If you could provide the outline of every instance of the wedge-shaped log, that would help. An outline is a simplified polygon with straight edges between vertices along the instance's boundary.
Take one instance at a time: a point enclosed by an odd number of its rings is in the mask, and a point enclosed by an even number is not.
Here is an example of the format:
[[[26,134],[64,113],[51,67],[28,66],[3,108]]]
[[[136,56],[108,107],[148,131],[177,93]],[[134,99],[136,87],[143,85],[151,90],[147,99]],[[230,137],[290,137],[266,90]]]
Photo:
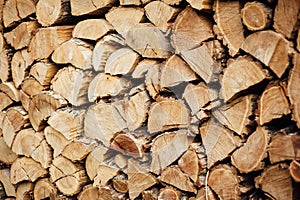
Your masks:
[[[111,7],[117,1],[115,0],[88,0],[83,2],[80,0],[70,0],[71,12],[72,15],[77,16],[89,14],[91,14],[93,15],[101,13]]]

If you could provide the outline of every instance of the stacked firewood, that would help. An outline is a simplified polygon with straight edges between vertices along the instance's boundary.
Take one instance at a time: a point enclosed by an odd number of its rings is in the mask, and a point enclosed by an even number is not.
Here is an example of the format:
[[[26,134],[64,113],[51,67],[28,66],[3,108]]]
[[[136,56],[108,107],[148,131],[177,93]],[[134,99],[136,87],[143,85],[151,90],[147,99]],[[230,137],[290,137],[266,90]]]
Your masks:
[[[225,1],[221,0],[32,0],[0,0],[0,104],[0,199],[49,199],[53,200],[74,199],[95,199],[112,200],[135,199],[153,200],[278,199],[300,199],[300,33],[299,28],[300,0]]]

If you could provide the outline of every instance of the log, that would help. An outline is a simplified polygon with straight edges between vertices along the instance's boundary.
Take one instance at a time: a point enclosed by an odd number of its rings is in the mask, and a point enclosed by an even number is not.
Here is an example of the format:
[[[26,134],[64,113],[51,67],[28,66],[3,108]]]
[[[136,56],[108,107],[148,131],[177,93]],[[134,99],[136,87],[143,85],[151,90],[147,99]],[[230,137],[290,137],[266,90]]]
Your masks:
[[[28,98],[31,99],[32,99],[32,97],[40,93],[44,90],[47,89],[47,88],[43,86],[35,79],[31,77],[27,77],[27,79],[26,77],[22,83],[21,88],[21,90],[30,97]]]
[[[13,100],[6,94],[2,92],[0,92],[0,111],[4,110],[6,108],[10,105],[13,104]]]
[[[296,182],[300,182],[300,163],[295,160],[293,160],[290,164],[289,171],[290,169],[290,174],[294,181]]]
[[[152,160],[150,168],[150,171],[155,173],[158,174],[168,166],[180,157],[188,148],[188,144],[187,133],[184,131],[175,131],[177,132],[173,132],[165,133],[156,137],[153,141],[151,146]]]
[[[59,67],[53,63],[47,62],[36,62],[30,69],[30,75],[34,77],[41,85],[50,85],[50,83],[53,78],[59,69]]]
[[[50,198],[51,200],[51,195],[55,195],[56,197],[57,191],[56,187],[52,184],[48,178],[42,178],[44,179],[40,179],[35,183],[33,193],[34,195],[34,199],[39,200],[45,199],[46,198]]]
[[[223,41],[227,46],[229,50],[229,54],[232,56],[236,55],[238,53],[241,46],[245,38],[244,37],[244,33],[242,21],[241,16],[240,3],[237,1],[230,2],[226,2],[219,0],[215,1],[215,11],[214,18],[217,24],[217,27],[214,27],[215,31],[220,39],[224,40]]]
[[[166,188],[161,189],[158,197],[158,200],[162,200],[166,199],[171,200],[179,200],[180,198],[180,193],[175,189],[170,187],[166,187]]]
[[[265,31],[260,31],[252,34],[247,37],[244,41],[241,47],[242,49],[269,67],[276,75],[279,79],[283,75],[289,65],[289,45],[288,41],[283,38],[282,35],[270,30]],[[264,43],[257,43],[257,41],[264,41]]]
[[[158,62],[156,60],[148,59],[144,59],[140,61],[135,68],[131,75],[133,79],[141,78],[145,78],[145,76],[148,70],[152,69],[150,68],[155,68],[154,65],[158,65]]]
[[[189,148],[181,157],[178,161],[178,165],[181,171],[188,175],[189,177],[194,183],[197,182],[199,173],[200,172],[202,167],[201,166],[198,157],[197,153],[194,148]]]
[[[205,187],[200,188],[200,191],[199,189],[196,197],[195,200],[215,200],[217,199],[215,195],[209,186],[205,186]],[[191,200],[193,200],[192,198]]]
[[[36,12],[36,10],[34,2],[31,0],[8,0],[7,2],[6,0],[3,9],[3,21],[4,27],[8,27],[12,26],[21,20],[27,17]]]
[[[96,143],[85,139],[78,139],[80,140],[75,140],[67,144],[64,148],[61,154],[63,156],[73,162],[81,161],[96,147]]]
[[[187,0],[188,4],[189,3],[191,7],[200,11],[207,10],[211,10],[212,8],[213,1],[211,0],[199,0],[201,1],[193,0]]]
[[[47,170],[42,167],[39,163],[30,158],[24,157],[20,157],[16,159],[11,166],[11,170],[10,179],[11,183],[14,184],[20,183],[22,181],[29,181],[33,182],[42,177],[48,174]]]
[[[171,41],[172,45],[175,49],[176,54],[177,53],[181,53],[183,51],[187,51],[192,49],[196,47],[204,41],[208,39],[213,37],[212,29],[212,25],[207,19],[204,15],[199,15],[190,7],[188,7],[180,13],[177,17],[174,24],[173,25],[172,30]],[[194,24],[191,27],[190,24]]]
[[[19,156],[13,152],[5,142],[3,137],[0,137],[0,153],[1,151],[0,158],[0,162],[7,164],[11,164],[15,161],[14,160]]]
[[[132,5],[136,5],[137,6],[141,5],[142,2],[140,1],[149,1],[147,0],[120,0],[120,5],[125,6]]]
[[[38,23],[35,21],[31,21],[27,22],[24,22],[20,24],[14,29],[12,31],[5,33],[4,32],[4,36],[8,44],[9,44],[17,50],[21,49],[28,46],[38,27]]]
[[[193,185],[189,180],[189,177],[180,170],[179,167],[175,166],[171,166],[162,171],[161,175],[160,180],[177,188],[184,191],[196,193],[196,191]]]
[[[247,2],[241,11],[241,15],[243,23],[250,31],[256,31],[265,29],[269,27],[271,23],[272,15],[272,10],[268,7],[262,3],[258,2]]]
[[[167,4],[171,5],[172,6],[178,5],[183,1],[181,0],[161,0]]]
[[[69,103],[75,106],[80,106],[85,104],[88,103],[87,92],[88,94],[88,88],[91,81],[93,77],[91,73],[90,72],[86,72],[80,69],[77,69],[73,67],[72,68],[71,66],[60,69],[54,77],[51,82],[53,91],[65,98]]]
[[[59,191],[63,193],[64,195],[71,196],[78,193],[82,188],[82,185],[86,183],[87,179],[85,172],[80,165],[76,165],[69,160],[61,156],[60,156],[56,158],[55,158],[52,163],[49,169],[51,182],[55,183],[55,184]]]
[[[61,44],[56,48],[55,49],[51,57],[51,58],[55,63],[60,64],[71,64],[75,67],[83,70],[87,70],[92,69],[92,52],[91,47],[89,44],[78,39],[71,39]]]
[[[78,200],[96,199],[104,199],[101,196],[100,191],[98,187],[94,187],[90,185],[86,185],[88,186],[85,186],[78,196]]]
[[[89,0],[85,2],[83,2],[80,0],[70,0],[71,12],[72,15],[74,16],[87,15],[87,14],[96,15],[101,13],[111,7],[117,1],[113,0]]]
[[[297,43],[297,49],[299,53],[300,50],[300,32],[298,30]]]
[[[19,94],[19,92],[14,85],[13,82],[4,82],[0,84],[0,91],[8,95],[8,97],[12,99],[13,101],[18,102],[20,101]]]
[[[291,38],[293,35],[293,31],[296,30],[297,23],[300,6],[300,5],[299,1],[295,0],[288,1],[286,0],[278,0],[275,10],[274,15],[274,24],[273,26],[276,31],[282,34],[287,38]]]
[[[128,192],[128,180],[126,180],[124,176],[118,175],[120,176],[116,176],[113,180],[113,187],[117,192],[125,194]]]
[[[228,67],[225,69],[223,78],[222,79],[222,89],[221,87],[222,95],[225,101],[229,101],[233,99],[242,92],[244,92],[252,87],[257,85],[267,78],[265,74],[262,70],[262,66],[258,63],[253,61],[246,57],[240,57],[237,59],[228,61]]]
[[[95,175],[93,186],[96,187],[102,187],[108,185],[108,182],[116,176],[118,175],[119,169],[113,166],[105,165],[99,165],[98,167],[96,177]]]
[[[21,103],[24,109],[28,112],[29,108],[30,100],[31,102],[31,97],[26,93],[22,90],[20,90],[19,93]]]
[[[39,23],[43,26],[48,26],[56,24],[61,23],[67,20],[67,19],[70,15],[70,1],[68,0],[54,0],[56,1],[50,0],[39,0],[36,6],[36,17]]]
[[[143,8],[145,9],[145,13],[147,17],[155,26],[159,28],[164,32],[165,32],[169,29],[171,25],[169,22],[175,18],[179,11],[179,9],[174,8],[163,2],[159,1],[154,1],[149,3]]]
[[[280,133],[273,137],[271,142],[268,147],[268,151],[270,159],[271,164],[287,160],[299,160],[300,156],[300,145],[299,147],[300,141],[300,136],[295,134],[289,135],[285,135],[281,133]]]
[[[146,88],[149,93],[150,96],[154,99],[159,98],[159,93],[160,93],[165,90],[164,89],[161,85],[161,77],[162,65],[157,63],[150,63],[151,66],[149,66],[149,61],[148,64],[146,62],[145,64],[148,69],[145,70],[147,70],[145,78],[145,82]],[[144,65],[143,63],[142,67]]]
[[[274,87],[267,88],[263,93],[260,100],[259,105],[260,118],[259,119],[259,124],[262,125],[266,124],[270,122],[275,119],[279,119],[286,115],[290,114],[289,104],[287,99],[283,90],[280,86],[272,86]]]
[[[34,187],[34,184],[30,182],[25,182],[18,184],[18,185],[16,193],[16,200],[28,200],[32,199],[32,195]]]
[[[12,196],[16,197],[16,189],[14,185],[10,182],[10,170],[8,169],[1,169],[0,172],[0,181],[4,187],[6,195],[8,196]]]
[[[175,128],[186,128],[189,126],[190,120],[189,116],[189,112],[187,108],[181,100],[177,100],[170,98],[165,98],[167,99],[162,98],[162,99],[156,102],[151,104],[150,109],[148,115],[149,115],[148,122],[148,131],[153,134],[153,133],[165,131]]]
[[[265,192],[266,192],[269,197],[276,199],[280,199],[284,198],[291,199],[293,198],[293,191],[292,182],[288,168],[288,165],[284,164],[280,164],[271,166],[265,168],[260,177],[255,178],[256,187],[262,188],[261,189]]]
[[[76,24],[73,31],[72,36],[75,38],[85,39],[97,41],[98,40],[110,32],[111,32],[115,29],[112,26],[107,20],[103,19],[87,19]]]
[[[5,51],[4,43],[4,39],[2,34],[1,33],[0,40],[1,47],[0,54],[0,69],[1,71],[0,76],[0,80],[3,82],[7,82],[9,79],[11,75],[10,74],[10,70],[9,59],[6,49]]]

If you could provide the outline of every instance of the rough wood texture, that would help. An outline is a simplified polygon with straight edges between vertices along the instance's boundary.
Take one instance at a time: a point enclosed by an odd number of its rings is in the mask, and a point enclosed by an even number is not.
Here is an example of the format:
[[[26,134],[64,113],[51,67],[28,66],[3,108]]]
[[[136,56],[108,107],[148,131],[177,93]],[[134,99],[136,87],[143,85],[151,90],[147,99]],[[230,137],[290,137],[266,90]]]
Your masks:
[[[18,184],[18,185],[16,193],[16,199],[19,200],[23,199],[26,200],[30,200],[32,197],[33,190],[34,188],[34,184],[30,182],[25,182]]]
[[[0,137],[0,152],[1,150],[0,161],[3,163],[8,164],[12,164],[14,160],[18,157],[17,154],[14,153],[5,142],[3,138],[4,137]]]
[[[292,179],[293,178],[295,182],[300,182],[300,163],[295,160],[294,159],[291,163],[289,168]]]
[[[52,79],[57,72],[59,68],[58,67],[58,66],[52,63],[48,62],[37,62],[31,67],[30,71],[30,75],[34,77],[41,85],[50,85],[50,83]]]
[[[48,178],[44,178],[39,180],[35,184],[33,193],[34,195],[34,199],[41,200],[41,199],[50,198],[57,195],[57,191],[56,187],[52,184]]]
[[[112,6],[116,1],[114,0],[90,0],[83,2],[80,0],[70,0],[71,11],[72,15],[77,16],[89,14],[98,14],[102,12]]]
[[[178,161],[178,165],[181,170],[182,171],[189,176],[192,181],[193,179],[193,182],[197,182],[199,173],[201,169],[201,167],[200,163],[198,159],[197,153],[194,149],[190,148],[181,156],[181,157]]]
[[[14,186],[10,181],[10,170],[8,169],[1,169],[0,172],[0,181],[3,185],[5,190],[6,195],[9,196],[14,196],[15,198],[16,194],[16,190]]]
[[[213,1],[211,0],[187,0],[187,1],[191,6],[193,8],[201,11],[204,10],[211,10],[212,8]]]

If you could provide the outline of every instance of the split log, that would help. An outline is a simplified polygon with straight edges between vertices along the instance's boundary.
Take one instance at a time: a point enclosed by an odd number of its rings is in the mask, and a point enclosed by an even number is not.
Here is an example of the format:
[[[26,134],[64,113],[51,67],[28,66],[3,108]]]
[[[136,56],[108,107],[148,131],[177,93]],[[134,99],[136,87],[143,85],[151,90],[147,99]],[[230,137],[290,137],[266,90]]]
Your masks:
[[[76,140],[69,143],[65,146],[61,154],[63,156],[68,159],[72,161],[72,162],[81,161],[96,147],[96,142],[94,142],[84,139],[78,139],[80,140]]]
[[[229,60],[227,64],[229,66],[224,70],[224,75],[222,79],[222,95],[225,101],[229,101],[233,99],[239,94],[256,85],[257,85],[263,81],[266,77],[266,76],[262,70],[262,68],[260,64],[256,62],[250,60],[249,58],[245,57],[240,57],[237,59],[233,60]]]
[[[156,102],[151,104],[149,112],[148,125],[148,131],[151,133],[161,132],[175,128],[187,128],[189,125],[190,121],[189,112],[185,105],[183,101],[170,98],[165,98],[167,99],[162,99]]]
[[[181,52],[181,55],[183,59],[187,62],[193,71],[194,71],[207,83],[214,81],[214,77],[213,75],[215,71],[216,66],[215,62],[211,56],[208,48],[205,44],[196,48],[189,50],[185,50]],[[186,39],[185,42],[186,44]]]
[[[249,119],[254,116],[255,109],[256,97],[253,95],[248,95],[239,98],[235,100],[228,104],[226,104],[213,110],[212,114],[220,123],[241,136],[250,134],[249,133],[249,127],[252,123],[253,122]]]
[[[142,21],[144,16],[144,9],[139,8],[135,7],[115,7],[110,10],[105,16],[105,17],[115,29],[116,31],[124,37],[129,30],[134,27]],[[121,18],[119,16],[125,16]]]
[[[300,163],[295,160],[293,160],[290,164],[289,171],[290,169],[290,174],[294,181],[296,182],[300,182]]]
[[[75,26],[72,34],[74,38],[86,39],[91,40],[97,41],[108,33],[114,30],[114,29],[110,23],[104,19],[88,19],[83,21],[82,21],[77,24]]]
[[[116,176],[113,180],[113,187],[116,191],[124,194],[128,192],[128,180],[126,180],[124,176],[120,175],[118,176]]]
[[[180,53],[183,51],[187,51],[192,49],[196,47],[204,41],[208,39],[213,37],[212,29],[212,25],[208,19],[203,15],[199,15],[190,7],[188,7],[184,10],[178,15],[172,28],[171,42],[176,51],[176,53]],[[193,24],[193,26],[190,25]]]
[[[0,158],[0,162],[7,164],[12,164],[16,159],[18,156],[18,155],[14,153],[11,149],[6,143],[7,142],[5,142],[3,137],[0,137],[0,153],[1,151]]]
[[[29,108],[30,100],[31,102],[31,97],[22,90],[19,90],[19,95],[21,103],[24,109],[28,112]]]
[[[41,85],[50,85],[50,82],[57,72],[59,68],[58,66],[52,63],[45,61],[47,62],[38,62],[33,65],[30,70],[30,75],[34,77]]]
[[[265,130],[261,127],[257,127],[256,131],[249,136],[246,143],[232,154],[231,159],[233,165],[237,167],[238,170],[242,173],[248,173],[254,171],[259,170],[263,168],[262,160],[267,156],[267,151],[268,141],[269,139],[267,134]]]
[[[168,58],[173,51],[168,39],[163,33],[160,29],[149,23],[140,23],[131,28],[125,35],[126,43],[143,57],[146,58]]]
[[[111,7],[117,1],[113,0],[90,0],[83,2],[80,0],[70,0],[71,12],[71,13],[73,16],[77,16],[89,14],[94,15],[101,13]]]
[[[161,0],[164,2],[172,6],[178,5],[183,1],[181,0]]]
[[[38,131],[42,130],[45,126],[45,122],[50,115],[57,109],[63,107],[67,105],[67,103],[61,96],[56,94],[51,91],[44,91],[35,96],[34,96],[29,105],[29,109],[28,114],[29,112],[29,117],[32,127],[37,131]]]
[[[119,76],[112,76],[107,74],[101,73],[99,73],[90,83],[88,89],[88,98],[90,102],[94,102],[97,98],[101,98],[106,97],[115,96],[119,95],[123,93],[130,87],[131,83],[127,79],[118,77]]]
[[[108,182],[112,179],[118,174],[119,170],[117,167],[106,165],[99,165],[97,171],[97,173],[94,179],[93,186],[96,187],[102,187],[108,185]]]
[[[143,191],[142,194],[142,196],[143,200],[154,200],[158,199],[158,194],[159,196],[158,192],[159,193],[158,189],[154,188],[151,188],[153,189]]]
[[[181,170],[182,171],[189,176],[189,177],[194,183],[197,182],[199,173],[200,172],[202,167],[201,166],[198,157],[197,153],[193,148],[189,148],[181,157],[178,161],[178,165]]]
[[[72,39],[70,40],[65,42],[59,45],[54,51],[51,57],[54,62],[58,64],[71,64],[75,67],[83,70],[87,70],[92,69],[92,52],[91,47],[89,44],[78,39]]]
[[[36,95],[40,93],[44,90],[45,90],[45,87],[40,84],[37,80],[31,77],[27,77],[22,83],[21,87],[22,91],[26,93],[31,98]]]
[[[292,105],[293,106],[292,111],[292,118],[297,122],[297,126],[300,127],[300,105],[299,101],[300,97],[300,90],[299,86],[300,82],[300,54],[296,53],[293,60],[294,67],[291,70],[291,71],[288,82],[287,91],[290,102]]]
[[[9,196],[17,197],[16,196],[16,189],[12,183],[10,181],[10,170],[8,169],[1,169],[0,172],[0,181],[4,187],[6,195]]]
[[[128,176],[128,185],[129,195],[130,199],[134,199],[139,196],[140,193],[149,188],[157,183],[157,181],[155,177],[149,173],[147,173],[147,168],[141,165],[136,161],[132,159],[131,158],[128,162],[127,174]]]
[[[151,161],[150,171],[155,173],[158,174],[168,166],[180,157],[188,148],[188,144],[187,133],[184,131],[178,131],[174,132],[171,132],[160,135],[153,140],[151,148],[152,162]]]
[[[39,163],[30,158],[24,157],[20,157],[16,159],[11,166],[11,174],[10,179],[12,184],[16,184],[21,182],[22,181],[29,181],[33,182],[39,178],[40,178],[48,174],[47,170],[42,167]]]
[[[170,23],[169,24],[170,20],[174,19],[176,15],[177,15],[179,10],[173,7],[172,7],[165,3],[160,1],[154,1],[149,3],[144,7],[147,18],[157,27],[161,29],[164,33],[165,32],[170,28],[171,24]]]
[[[297,43],[297,49],[299,53],[300,51],[300,32],[298,30]]]
[[[55,195],[57,194],[57,190],[55,186],[52,184],[48,178],[44,178],[39,180],[35,183],[33,192],[34,196],[34,199],[39,200],[45,199],[46,198],[50,198],[51,200],[51,195]]]
[[[158,98],[161,91],[164,91],[164,89],[161,85],[161,77],[162,65],[157,63],[151,63],[149,64],[153,66],[149,66],[146,62],[147,72],[145,78],[145,82],[146,88],[149,93],[150,96],[154,99]]]
[[[213,0],[187,0],[187,1],[191,6],[191,7],[200,11],[205,10],[211,10],[212,8]]]
[[[159,63],[155,60],[149,59],[144,59],[138,63],[131,75],[133,79],[140,78],[145,78],[145,74],[146,74],[148,70],[154,67],[154,65],[156,65]]]
[[[284,73],[289,65],[289,45],[288,41],[283,38],[282,35],[270,30],[266,31],[262,31],[254,33],[248,36],[242,44],[241,48],[248,53],[259,60],[266,65],[280,78]],[[262,43],[257,41],[265,41]]]
[[[9,58],[6,50],[5,49],[4,44],[5,46],[4,41],[2,34],[1,33],[0,40],[1,47],[0,54],[0,69],[1,71],[0,76],[0,80],[3,82],[7,82],[9,79],[11,75],[10,76],[10,71]]]
[[[11,98],[6,94],[2,92],[0,92],[0,111],[4,110],[6,108],[12,104],[13,104],[13,102]]]
[[[180,170],[178,166],[170,166],[161,172],[161,175],[160,180],[177,188],[184,191],[196,193],[196,191],[193,185],[189,180],[189,177]]]
[[[124,75],[128,74],[132,72],[139,61],[139,55],[135,52],[129,48],[121,48],[114,51],[114,52],[110,54],[106,62],[105,67],[105,73],[113,75]]]
[[[274,27],[276,31],[284,35],[285,37],[290,38],[293,36],[293,31],[296,30],[300,5],[299,1],[295,0],[289,0],[291,1],[283,0],[278,0],[277,6],[276,6],[274,14],[274,23],[273,27]]]
[[[140,1],[149,1],[147,0],[120,0],[120,5],[125,6],[132,5],[136,5],[137,6],[141,5],[142,2]]]
[[[32,195],[34,187],[34,184],[30,182],[21,182],[23,183],[19,183],[17,188],[16,195],[16,200],[28,200],[32,199]]]
[[[227,165],[219,165],[210,172],[208,179],[208,184],[217,195],[220,199],[240,199],[239,194],[240,196],[240,191],[238,182],[237,173],[235,169],[230,167]]]
[[[210,121],[204,126],[200,127],[201,139],[202,137],[203,144],[205,148],[207,157],[207,164],[208,168],[211,168],[215,163],[224,159],[228,157],[228,156],[232,151],[236,149],[237,145],[232,133],[223,127],[211,121]]]
[[[271,23],[272,14],[272,10],[262,3],[258,2],[247,2],[244,6],[242,10],[241,9],[242,20],[244,24],[249,29],[247,30],[255,31],[262,30],[266,28],[268,28]]]
[[[255,178],[256,187],[260,188],[265,192],[272,198],[277,199],[293,199],[293,191],[292,182],[288,168],[289,167],[285,164],[280,164],[268,167],[267,167],[259,177]]]
[[[61,156],[55,158],[52,163],[49,170],[50,174],[50,179],[57,187],[59,191],[68,196],[71,196],[78,193],[82,188],[82,185],[86,183],[87,179],[85,172],[79,165],[76,165],[69,160]]]
[[[85,186],[78,196],[78,200],[82,200],[95,199],[103,200],[103,198],[101,196],[100,191],[98,187],[94,187],[90,185],[86,186]]]
[[[192,81],[197,79],[195,72],[191,69],[187,63],[182,60],[179,56],[175,55],[174,55],[167,59],[167,60],[165,64],[163,65],[161,75],[161,86],[164,87],[172,87],[177,85],[183,82],[187,82]]]
[[[76,69],[70,66],[60,69],[54,77],[51,82],[53,91],[65,98],[69,103],[75,106],[80,106],[85,104],[88,103],[87,92],[88,94],[88,88],[91,81],[93,77],[91,73],[90,72],[86,72],[79,69]]]
[[[34,2],[31,0],[9,0],[5,2],[3,9],[3,23],[5,27],[9,27],[13,25],[18,22],[34,13],[35,13],[36,10]]]
[[[44,26],[49,26],[55,24],[61,23],[64,21],[69,17],[70,13],[70,1],[68,0],[54,0],[56,1],[50,0],[39,0],[36,6],[36,17],[39,23]]]
[[[59,45],[68,40],[71,39],[74,26],[53,26],[55,27],[44,28],[40,28],[30,42],[28,51],[29,51],[33,60],[38,60],[46,58],[48,58],[51,54]],[[43,45],[46,44],[48,45]]]
[[[272,138],[272,140],[269,146],[268,147],[268,151],[270,159],[271,164],[287,160],[299,160],[300,158],[300,136],[295,134],[289,135],[285,135],[280,133]]]
[[[227,46],[228,46],[230,55],[233,56],[237,54],[244,40],[244,32],[241,17],[240,3],[237,1],[226,2],[219,0],[215,1],[215,11],[214,18],[218,26],[213,28],[218,29],[214,31],[217,32],[219,39],[220,37]]]
[[[116,104],[111,104],[100,102],[100,103],[90,106],[86,114],[84,121],[84,132],[85,136],[90,138],[92,139],[96,139],[100,141],[107,147],[109,147],[110,143],[110,141],[113,137],[115,133],[122,131],[123,129],[127,127],[125,119],[122,116],[118,111],[117,107],[116,109]]]
[[[216,196],[215,195],[209,186],[204,186],[206,187],[203,187],[199,189],[196,197],[195,200],[217,200]],[[193,200],[195,199],[191,199],[189,200]]]
[[[38,23],[35,21],[31,21],[27,22],[24,22],[19,25],[14,29],[11,31],[4,34],[4,36],[8,44],[9,44],[17,50],[21,49],[28,46],[30,42],[30,41],[37,30],[38,26]]]
[[[289,104],[287,99],[283,90],[280,86],[274,86],[265,90],[262,95],[259,104],[259,109],[260,115],[259,122],[260,126],[270,122],[275,119],[279,119],[285,115],[291,114],[290,113]]]
[[[0,91],[8,95],[13,101],[18,102],[20,101],[19,94],[19,92],[14,85],[13,82],[4,82],[0,84]]]
[[[158,200],[163,200],[167,199],[170,200],[179,200],[180,198],[180,193],[175,189],[171,187],[168,187],[161,189],[158,197]]]

